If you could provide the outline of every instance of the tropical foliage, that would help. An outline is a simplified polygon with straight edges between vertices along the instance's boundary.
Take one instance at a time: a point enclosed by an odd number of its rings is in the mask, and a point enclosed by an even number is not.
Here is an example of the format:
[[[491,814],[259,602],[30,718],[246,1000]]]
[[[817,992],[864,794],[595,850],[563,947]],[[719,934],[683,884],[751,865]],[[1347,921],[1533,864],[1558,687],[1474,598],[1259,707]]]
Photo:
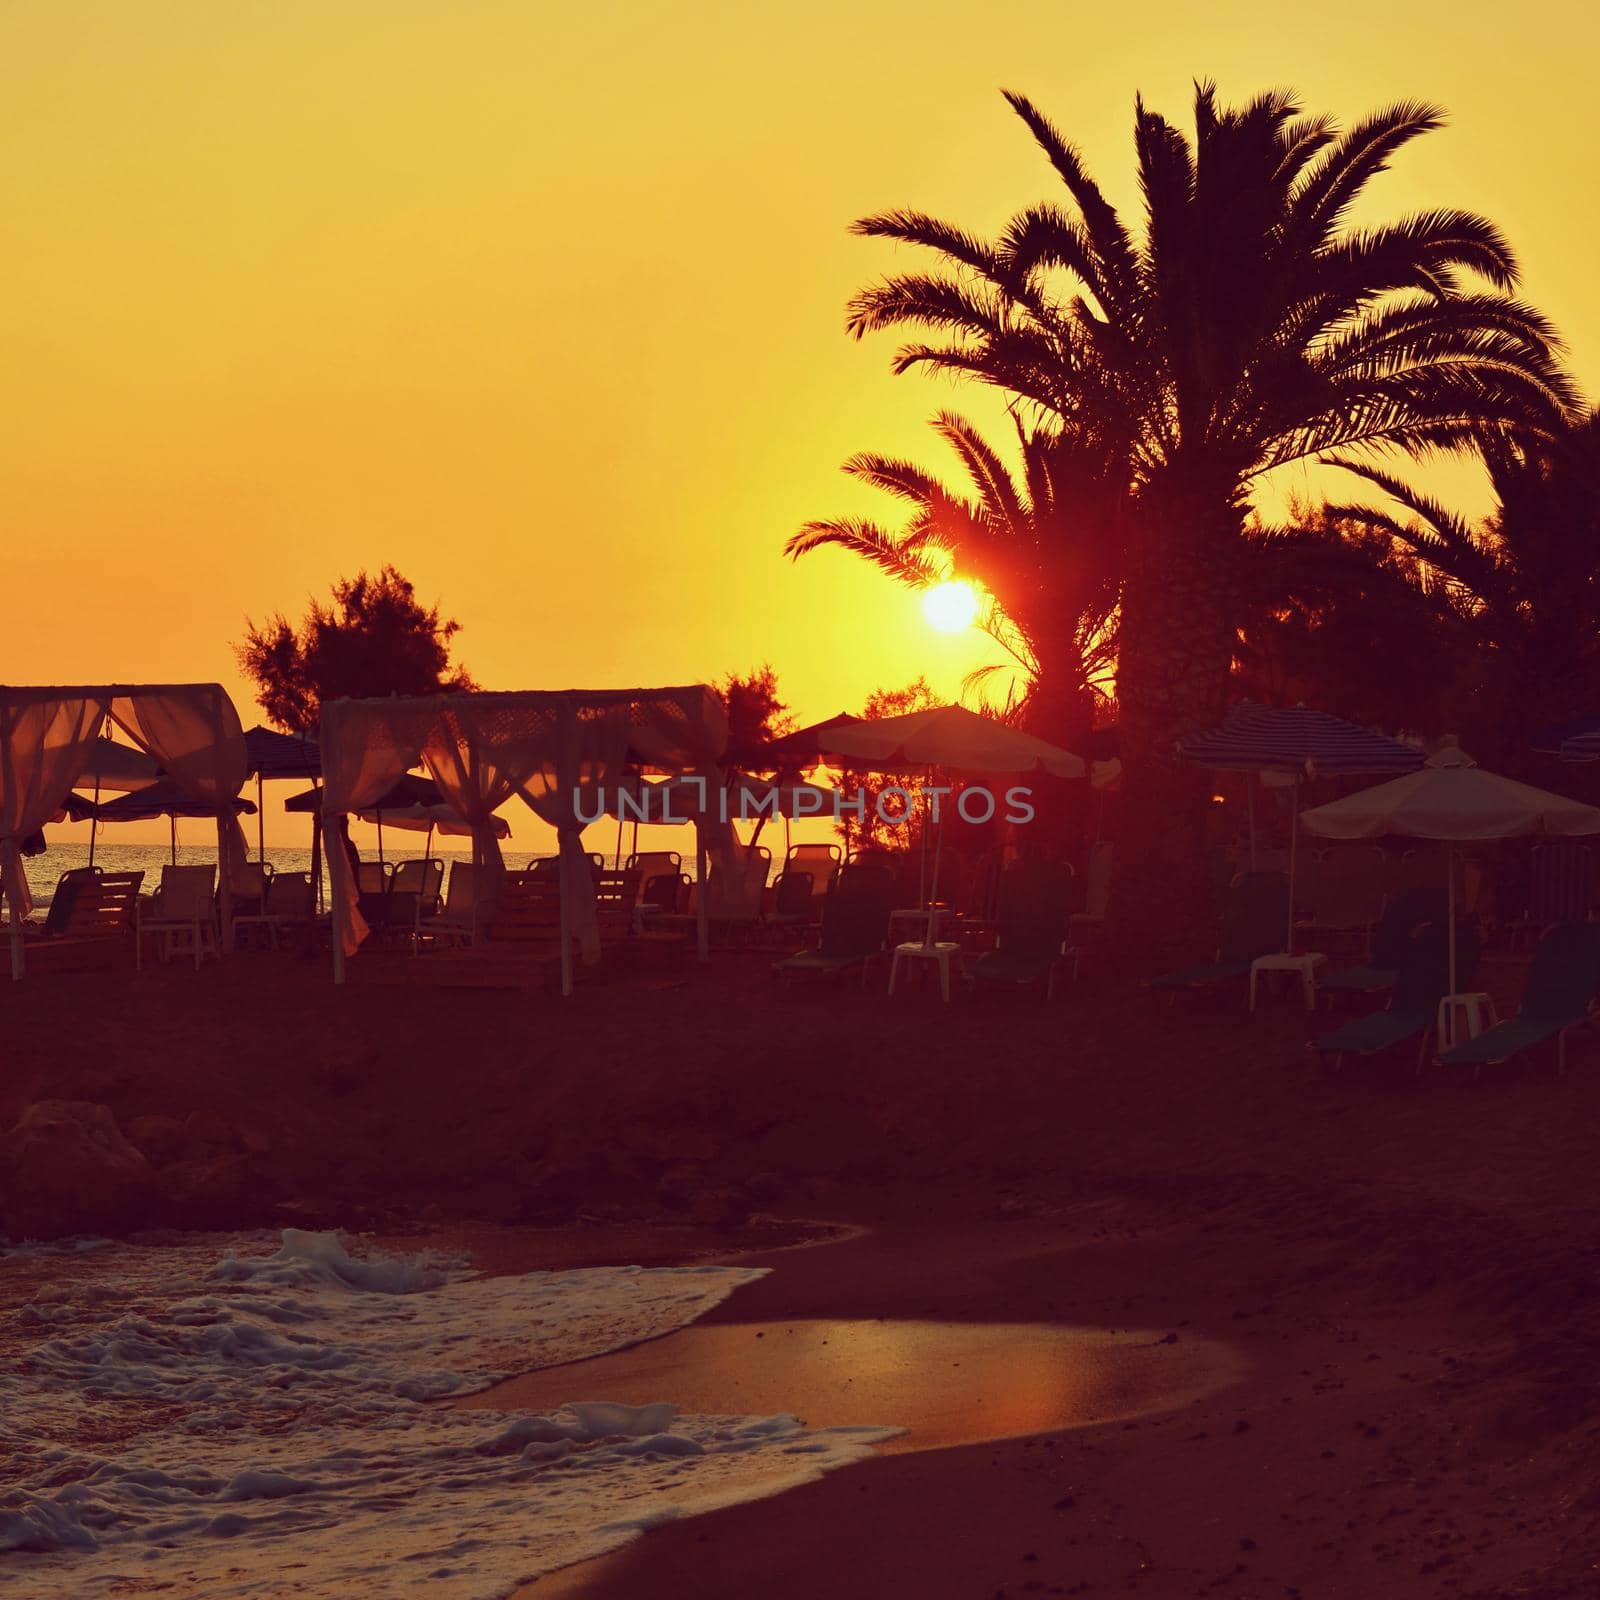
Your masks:
[[[1097,703],[1109,698],[1115,651],[1115,621],[1119,589],[1123,482],[1096,451],[1065,429],[1017,424],[1021,481],[969,420],[941,412],[932,425],[959,460],[967,485],[954,491],[917,464],[876,454],[858,454],[845,464],[845,472],[898,498],[910,507],[910,518],[898,529],[858,517],[810,521],[787,544],[792,557],[832,545],[857,554],[912,588],[923,588],[947,578],[975,579],[986,601],[979,624],[1006,652],[1027,685],[1017,716],[1042,736],[1067,743],[1091,726]]]
[[[991,240],[915,210],[891,210],[860,221],[858,233],[930,251],[937,268],[894,275],[858,293],[849,310],[851,332],[909,331],[894,365],[970,378],[1001,389],[1034,427],[1073,438],[1075,450],[1094,453],[1123,495],[1117,686],[1125,776],[1125,824],[1134,847],[1121,853],[1113,918],[1141,939],[1155,922],[1182,935],[1206,917],[1209,891],[1199,849],[1207,782],[1173,760],[1173,738],[1220,716],[1249,594],[1246,522],[1261,477],[1290,463],[1335,453],[1517,448],[1560,431],[1574,399],[1549,322],[1513,295],[1518,265],[1501,232],[1479,215],[1440,207],[1369,228],[1350,225],[1351,208],[1403,147],[1443,122],[1437,108],[1404,101],[1341,130],[1278,90],[1231,109],[1204,83],[1196,89],[1192,134],[1138,103],[1133,138],[1145,216],[1136,227],[1117,213],[1068,141],[1026,97],[1006,95],[1065,188],[1065,203],[1042,202],[1019,213]]]

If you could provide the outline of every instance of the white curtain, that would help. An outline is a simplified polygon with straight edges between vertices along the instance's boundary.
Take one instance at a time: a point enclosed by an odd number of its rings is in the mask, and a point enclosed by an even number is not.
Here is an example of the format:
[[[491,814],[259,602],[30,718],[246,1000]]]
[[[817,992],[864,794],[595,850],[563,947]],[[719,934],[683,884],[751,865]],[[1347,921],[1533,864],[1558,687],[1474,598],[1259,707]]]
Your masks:
[[[12,918],[13,977],[21,974],[21,919],[32,906],[20,860],[20,841],[54,816],[89,761],[93,743],[108,712],[138,746],[154,756],[186,796],[217,808],[225,939],[232,935],[229,902],[231,876],[248,851],[231,803],[245,783],[247,763],[240,721],[229,697],[217,684],[72,687],[0,687],[0,876]]]
[[[54,817],[86,764],[108,707],[104,692],[82,689],[34,689],[0,688],[0,880],[13,924],[19,924],[33,907],[21,861],[20,843]]]
[[[249,856],[247,841],[232,804],[248,777],[248,761],[241,724],[230,698],[216,685],[185,685],[115,691],[109,707],[112,720],[160,763],[179,790],[188,798],[216,808],[222,931],[225,950],[232,947],[231,903],[234,884]]]
[[[715,761],[726,745],[726,716],[719,696],[704,684],[666,689],[465,693],[413,699],[335,701],[323,707],[321,733],[326,818],[367,808],[410,767],[423,763],[453,809],[474,827],[475,858],[487,864],[491,878],[503,869],[490,821],[497,807],[515,793],[558,831],[560,872],[569,931],[587,958],[599,952],[592,882],[582,848],[580,815],[593,815],[595,789],[616,787],[628,756],[657,770],[676,771]],[[343,953],[353,954],[364,937],[351,883],[335,898]],[[330,871],[350,875],[330,848]]]

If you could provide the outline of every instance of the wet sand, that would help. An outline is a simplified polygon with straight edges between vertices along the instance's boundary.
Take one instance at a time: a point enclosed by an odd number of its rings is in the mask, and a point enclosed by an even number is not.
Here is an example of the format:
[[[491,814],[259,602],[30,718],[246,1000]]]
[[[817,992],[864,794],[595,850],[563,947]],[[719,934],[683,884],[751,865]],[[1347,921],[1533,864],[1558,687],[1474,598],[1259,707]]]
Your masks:
[[[882,1318],[869,1321],[817,1319],[693,1327],[637,1348],[511,1380],[459,1403],[463,1407],[546,1411],[573,1399],[605,1399],[640,1405],[669,1397],[685,1414],[796,1415],[810,1426],[893,1425],[906,1431],[878,1448],[884,1455],[1012,1438],[1140,1416],[1192,1402],[1236,1379],[1242,1366],[1225,1348],[1194,1342],[1179,1347],[1147,1329],[1120,1333],[1035,1323],[956,1323]]]
[[[720,961],[671,990],[596,985],[571,999],[328,985],[324,965],[283,955],[210,968],[40,979],[7,996],[0,1122],[46,1097],[104,1105],[156,1167],[150,1218],[186,1228],[296,1225],[373,1231],[381,1245],[487,1227],[475,1255],[490,1270],[731,1257],[776,1269],[701,1324],[690,1352],[715,1328],[773,1329],[813,1322],[1131,1328],[1242,1354],[1244,1378],[1177,1409],[983,1443],[899,1448],[772,1499],[655,1530],[616,1558],[541,1583],[537,1593],[709,1600],[1130,1594],[1169,1600],[1594,1600],[1600,1568],[1600,1250],[1594,1035],[1576,1034],[1564,1077],[1544,1055],[1470,1079],[1396,1059],[1323,1072],[1305,1042],[1330,1020],[1274,999],[1247,1018],[1237,993],[1160,1008],[1094,964],[1059,1003],[932,1003],[925,993],[775,991],[761,963]],[[809,1225],[744,1225],[753,1211],[866,1225],[866,1238],[789,1250]],[[749,1380],[757,1409],[807,1409],[802,1400]],[[1505,1010],[1521,984],[1509,965],[1484,975]],[[89,1168],[60,1201],[97,1194]],[[686,1384],[673,1400],[730,1403]],[[726,1352],[689,1363],[715,1375]]]

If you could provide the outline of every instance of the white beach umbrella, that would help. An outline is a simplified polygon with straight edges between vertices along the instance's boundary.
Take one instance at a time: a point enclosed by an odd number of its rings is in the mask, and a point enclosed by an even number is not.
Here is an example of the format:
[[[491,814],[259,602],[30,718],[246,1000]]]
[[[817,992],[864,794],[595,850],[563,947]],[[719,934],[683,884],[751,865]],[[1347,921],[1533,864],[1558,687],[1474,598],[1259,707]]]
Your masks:
[[[1301,813],[1298,822],[1310,832],[1329,838],[1354,839],[1393,835],[1448,841],[1449,967],[1451,993],[1456,988],[1454,845],[1461,841],[1481,841],[1536,834],[1566,837],[1600,834],[1600,809],[1484,770],[1450,738],[1417,771]]]

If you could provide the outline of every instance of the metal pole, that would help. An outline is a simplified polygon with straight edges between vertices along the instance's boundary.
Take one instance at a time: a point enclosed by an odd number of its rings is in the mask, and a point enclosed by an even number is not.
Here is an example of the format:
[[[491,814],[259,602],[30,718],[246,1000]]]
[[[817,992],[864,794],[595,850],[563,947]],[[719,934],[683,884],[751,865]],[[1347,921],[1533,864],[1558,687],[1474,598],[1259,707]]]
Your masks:
[[[701,825],[696,822],[696,878],[695,889],[698,956],[702,962],[709,961],[709,939],[707,905],[707,868],[705,842]]]
[[[1441,1048],[1452,1048],[1456,1041],[1456,1009],[1454,1003],[1457,979],[1456,920],[1454,860],[1454,840],[1447,843],[1447,877],[1449,989],[1450,999],[1446,1002],[1445,1025],[1449,1036],[1441,1041]]]
[[[572,994],[574,985],[569,912],[568,883],[571,875],[567,837],[563,834],[558,837],[557,875],[558,879],[562,991],[564,998]],[[586,874],[590,865],[585,857],[582,863]],[[575,851],[581,847],[581,835],[574,844]]]
[[[342,985],[345,981],[345,955],[343,947],[343,914],[345,907],[344,880],[337,868],[333,867],[334,853],[344,848],[337,832],[335,819],[324,812],[322,824],[326,859],[328,863],[331,892],[333,969],[335,985]],[[347,858],[345,864],[347,872],[349,868]]]
[[[1298,776],[1291,792],[1291,834],[1288,881],[1288,923],[1285,950],[1288,955],[1293,955],[1295,912],[1295,896],[1298,826]]]
[[[175,810],[169,814],[170,832],[170,856],[172,865],[176,865],[176,850],[177,846],[176,835],[177,831],[176,826],[177,817]]]
[[[262,775],[258,769],[257,778],[258,804],[257,808],[258,824],[258,860],[264,865],[264,805],[263,782]]]

